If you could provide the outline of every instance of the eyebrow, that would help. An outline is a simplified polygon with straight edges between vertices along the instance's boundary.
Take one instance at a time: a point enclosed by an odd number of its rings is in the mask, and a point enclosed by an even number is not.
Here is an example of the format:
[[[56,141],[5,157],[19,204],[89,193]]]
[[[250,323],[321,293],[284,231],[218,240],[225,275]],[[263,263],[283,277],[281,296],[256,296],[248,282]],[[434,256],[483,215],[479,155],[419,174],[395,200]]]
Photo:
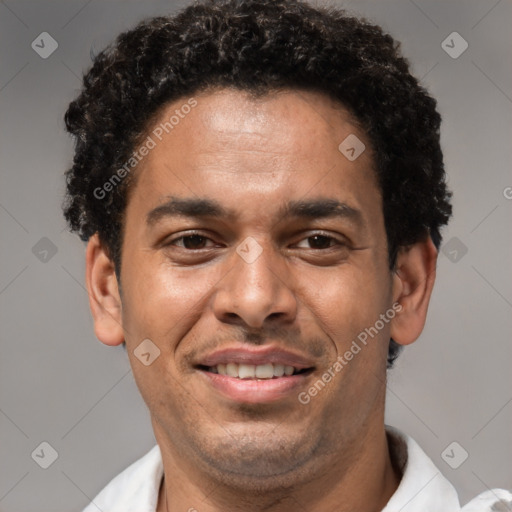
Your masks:
[[[146,215],[146,222],[149,227],[166,217],[206,217],[236,219],[236,212],[231,209],[227,209],[215,200],[206,198],[180,198],[171,196],[169,200],[153,209]],[[364,224],[361,212],[345,203],[332,198],[318,198],[314,199],[290,201],[279,210],[278,215],[280,219],[292,217],[309,219],[334,218],[347,219],[359,225]]]
[[[160,220],[165,217],[175,217],[179,216],[194,217],[220,217],[233,218],[236,216],[234,210],[228,210],[215,200],[203,198],[187,198],[171,197],[167,202],[151,210],[146,217],[146,223],[151,226]]]
[[[364,223],[361,211],[335,199],[327,198],[317,198],[315,199],[291,201],[280,210],[280,217],[294,217],[311,219],[334,218],[348,219],[360,225]]]

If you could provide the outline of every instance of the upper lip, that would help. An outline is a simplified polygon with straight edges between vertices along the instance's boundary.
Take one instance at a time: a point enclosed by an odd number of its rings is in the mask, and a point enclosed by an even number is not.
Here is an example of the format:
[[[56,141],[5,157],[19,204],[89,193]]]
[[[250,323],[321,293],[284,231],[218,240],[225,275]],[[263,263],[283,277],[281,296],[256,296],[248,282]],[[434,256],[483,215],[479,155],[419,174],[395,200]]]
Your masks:
[[[199,360],[199,365],[209,367],[213,367],[219,364],[236,363],[236,364],[261,365],[269,363],[292,366],[297,369],[303,369],[315,367],[313,363],[305,357],[299,354],[281,348],[268,346],[266,347],[242,347],[230,347],[217,350],[207,355]]]

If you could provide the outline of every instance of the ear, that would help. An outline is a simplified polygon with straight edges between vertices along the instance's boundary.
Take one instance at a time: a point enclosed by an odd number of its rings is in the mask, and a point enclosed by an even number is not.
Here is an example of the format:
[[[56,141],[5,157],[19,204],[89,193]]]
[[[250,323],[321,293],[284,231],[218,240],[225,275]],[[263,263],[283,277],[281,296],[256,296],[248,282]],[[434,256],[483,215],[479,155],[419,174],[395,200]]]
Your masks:
[[[96,233],[89,240],[86,251],[86,286],[88,291],[90,308],[93,316],[96,337],[104,344],[113,346],[121,344],[124,340],[124,334],[122,326],[122,309],[120,296],[114,264],[109,258]]]
[[[396,268],[393,278],[393,304],[398,303],[402,306],[391,322],[391,336],[398,344],[405,345],[413,343],[420,335],[424,327],[429,303],[435,280],[437,256],[437,251],[430,237],[425,239],[410,246],[401,248],[397,256]]]

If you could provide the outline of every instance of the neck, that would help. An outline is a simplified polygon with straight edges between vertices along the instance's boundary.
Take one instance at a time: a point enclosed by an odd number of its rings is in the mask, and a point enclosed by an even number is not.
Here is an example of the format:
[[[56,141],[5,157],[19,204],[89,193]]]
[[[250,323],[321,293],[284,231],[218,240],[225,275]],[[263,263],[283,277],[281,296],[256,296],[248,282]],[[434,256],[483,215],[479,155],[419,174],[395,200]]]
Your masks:
[[[270,512],[283,512],[298,508],[314,512],[326,511],[347,512],[377,512],[382,510],[398,487],[400,476],[393,467],[383,422],[375,432],[370,431],[364,438],[360,439],[351,457],[332,457],[321,471],[317,472],[308,478],[303,474],[299,475],[295,484],[285,488],[281,486],[271,489],[266,486],[264,492],[260,489],[243,489],[211,477],[178,457],[161,430],[155,429],[156,438],[161,449],[165,475],[173,475],[163,479],[159,495],[157,512],[197,511],[204,512],[220,512],[228,509],[234,512],[255,512],[263,510]]]

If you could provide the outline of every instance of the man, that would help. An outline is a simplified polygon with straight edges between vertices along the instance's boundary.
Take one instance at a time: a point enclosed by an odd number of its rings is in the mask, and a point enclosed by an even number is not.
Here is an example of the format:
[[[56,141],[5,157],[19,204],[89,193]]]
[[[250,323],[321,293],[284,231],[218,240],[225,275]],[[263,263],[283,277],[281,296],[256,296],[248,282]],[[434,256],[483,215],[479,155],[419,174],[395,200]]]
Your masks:
[[[455,490],[410,437],[384,424],[386,372],[403,346],[416,341],[423,328],[434,282],[441,227],[448,221],[451,211],[439,141],[440,118],[433,100],[411,75],[392,38],[377,27],[334,10],[319,9],[291,0],[228,1],[196,3],[173,17],[151,19],[119,37],[115,44],[96,57],[81,93],[66,113],[67,128],[76,138],[75,160],[67,174],[68,192],[65,214],[71,228],[87,241],[86,278],[97,339],[111,346],[125,343],[135,379],[150,412],[157,446],[117,477],[87,506],[86,511],[322,511],[449,512],[461,509]],[[512,498],[507,491],[495,490],[483,494],[462,510],[502,510]]]

